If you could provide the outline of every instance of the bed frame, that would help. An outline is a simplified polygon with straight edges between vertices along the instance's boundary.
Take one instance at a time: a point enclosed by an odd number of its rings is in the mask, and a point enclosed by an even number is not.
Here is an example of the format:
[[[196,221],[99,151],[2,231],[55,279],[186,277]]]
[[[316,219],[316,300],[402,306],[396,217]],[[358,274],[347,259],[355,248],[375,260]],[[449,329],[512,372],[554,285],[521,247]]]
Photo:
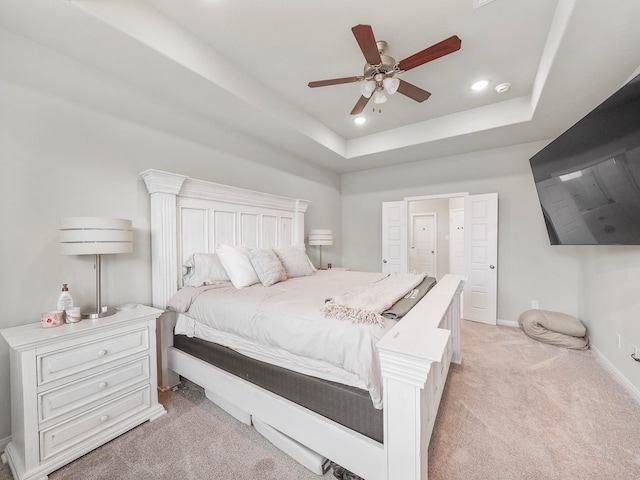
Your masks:
[[[315,458],[325,457],[367,480],[426,480],[428,475],[428,446],[451,361],[460,363],[460,299],[464,277],[447,274],[378,344],[383,379],[384,425],[384,444],[379,443],[294,403],[174,348],[172,315],[162,315],[158,325],[158,383],[166,388],[179,384],[181,375],[202,386],[209,398],[240,420],[253,425],[274,443],[311,469]],[[141,173],[150,195],[152,255],[152,306],[164,309],[181,284],[181,264],[191,254],[197,252],[214,252],[216,244],[247,245],[261,248],[299,244],[304,244],[304,215],[309,202],[217,184],[157,170],[148,170]]]

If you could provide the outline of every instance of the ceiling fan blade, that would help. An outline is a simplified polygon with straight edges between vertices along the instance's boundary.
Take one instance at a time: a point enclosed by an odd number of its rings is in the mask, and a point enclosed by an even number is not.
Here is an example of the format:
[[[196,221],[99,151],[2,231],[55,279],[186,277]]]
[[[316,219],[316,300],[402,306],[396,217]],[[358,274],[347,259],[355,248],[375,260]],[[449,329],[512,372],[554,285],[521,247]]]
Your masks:
[[[309,82],[308,86],[312,88],[327,86],[339,84],[350,83],[354,83],[363,79],[363,77],[359,76],[355,76],[353,77],[348,77],[340,78]]]
[[[352,115],[359,115],[364,109],[369,101],[371,97],[369,97],[361,96],[360,98],[350,113]]]
[[[398,63],[398,66],[401,71],[406,71],[419,66],[436,59],[454,52],[461,48],[461,39],[454,35],[403,60]]]
[[[376,40],[371,25],[360,25],[362,24],[352,27],[352,31],[368,64],[373,65],[378,65],[382,63]]]
[[[428,99],[431,95],[431,93],[420,88],[412,84],[402,80],[400,82],[397,92],[398,92],[420,103]]]

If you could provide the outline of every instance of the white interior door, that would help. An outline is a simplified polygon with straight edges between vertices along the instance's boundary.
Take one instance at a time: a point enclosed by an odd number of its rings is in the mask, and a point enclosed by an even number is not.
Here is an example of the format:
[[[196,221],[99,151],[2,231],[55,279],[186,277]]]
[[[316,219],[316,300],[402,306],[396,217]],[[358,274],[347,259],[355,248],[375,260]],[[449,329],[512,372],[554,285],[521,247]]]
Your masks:
[[[397,272],[407,272],[407,207],[405,201],[394,201],[392,202],[383,202],[382,207],[382,263],[381,270],[388,273]]]
[[[465,241],[465,267],[467,278],[463,293],[463,315],[465,319],[491,324],[497,324],[497,250],[498,200],[497,193],[473,195],[465,197],[464,229],[466,234]]]
[[[436,217],[435,213],[411,214],[411,245],[409,255],[409,269],[412,271],[423,272],[432,277],[437,277],[436,272],[437,268],[436,263],[436,227]]]
[[[464,226],[464,209],[456,209],[450,211],[450,269],[449,273],[454,274],[463,275],[465,274],[464,261],[464,247],[465,243]]]

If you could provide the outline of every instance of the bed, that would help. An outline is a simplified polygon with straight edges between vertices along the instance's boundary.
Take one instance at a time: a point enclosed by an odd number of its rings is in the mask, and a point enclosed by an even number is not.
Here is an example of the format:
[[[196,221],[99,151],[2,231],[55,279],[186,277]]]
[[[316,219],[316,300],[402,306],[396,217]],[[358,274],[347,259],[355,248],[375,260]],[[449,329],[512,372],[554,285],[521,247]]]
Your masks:
[[[216,347],[227,360],[225,366],[206,360],[207,341],[174,334],[174,328],[186,329],[180,312],[168,311],[158,320],[158,381],[165,389],[177,384],[182,376],[203,387],[208,397],[241,421],[252,424],[275,444],[313,470],[327,458],[367,480],[426,479],[428,474],[428,446],[450,363],[461,361],[459,336],[460,302],[463,280],[460,276],[446,275],[400,321],[389,323],[375,343],[376,363],[379,367],[380,386],[378,408],[373,407],[375,389],[358,379],[338,379],[331,375],[318,380],[313,378],[316,367],[311,365],[305,374],[245,355],[222,344]],[[245,245],[262,249],[304,245],[304,217],[308,204],[305,200],[287,198],[189,178],[185,176],[156,170],[141,173],[150,195],[151,217],[153,305],[164,310],[183,286],[183,264],[195,253],[213,253],[219,245]],[[300,399],[282,389],[262,384],[264,380],[290,377],[284,385],[303,385],[297,390],[320,392]],[[326,406],[334,399],[353,403],[354,410],[371,411],[354,420],[337,418],[342,408]],[[359,272],[321,272],[314,276],[351,274],[355,278]],[[247,378],[247,372],[255,373],[255,378]],[[323,407],[334,411],[322,412]]]

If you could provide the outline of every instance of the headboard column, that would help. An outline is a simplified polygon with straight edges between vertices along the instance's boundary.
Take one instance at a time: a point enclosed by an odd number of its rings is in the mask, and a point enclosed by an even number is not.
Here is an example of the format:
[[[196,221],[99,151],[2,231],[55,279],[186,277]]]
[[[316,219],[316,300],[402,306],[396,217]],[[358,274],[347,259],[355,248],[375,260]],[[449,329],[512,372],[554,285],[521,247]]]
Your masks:
[[[304,229],[305,213],[309,203],[308,201],[300,199],[296,199],[295,204],[294,222],[293,229],[294,229],[293,236],[293,244],[305,245],[305,234]]]
[[[168,302],[177,291],[178,287],[177,282],[178,275],[177,268],[177,239],[175,234],[177,226],[177,197],[187,176],[154,170],[147,170],[140,174],[144,180],[150,195],[150,216],[152,264],[152,303],[155,308],[165,309]]]

